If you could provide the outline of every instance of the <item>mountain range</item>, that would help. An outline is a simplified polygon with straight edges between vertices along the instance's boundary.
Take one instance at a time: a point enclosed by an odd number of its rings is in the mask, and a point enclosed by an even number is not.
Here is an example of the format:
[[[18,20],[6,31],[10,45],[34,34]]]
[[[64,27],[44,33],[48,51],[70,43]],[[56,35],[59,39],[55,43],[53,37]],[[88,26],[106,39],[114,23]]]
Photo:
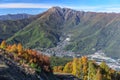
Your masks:
[[[24,14],[8,14],[6,15],[2,15],[0,16],[0,20],[12,20],[25,19],[30,17],[34,15]]]
[[[61,38],[65,38],[65,40],[68,36],[70,40],[69,41],[70,43],[65,46],[64,49],[64,50],[68,50],[82,54],[90,54],[95,52],[101,50],[107,54],[109,56],[120,57],[119,53],[120,51],[120,13],[102,13],[90,12],[78,11],[67,8],[53,7],[49,9],[41,14],[40,14],[22,19],[9,20],[0,21],[0,40],[7,40],[8,43],[20,43],[24,44],[24,47],[35,49],[44,48],[49,48],[56,47],[57,45],[61,40]]]

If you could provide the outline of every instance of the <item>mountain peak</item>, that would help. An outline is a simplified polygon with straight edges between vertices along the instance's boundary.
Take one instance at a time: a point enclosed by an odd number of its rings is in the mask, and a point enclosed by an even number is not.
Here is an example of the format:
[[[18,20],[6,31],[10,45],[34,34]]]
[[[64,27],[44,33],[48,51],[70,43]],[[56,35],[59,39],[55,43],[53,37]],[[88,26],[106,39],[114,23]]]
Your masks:
[[[51,11],[49,12],[53,11],[51,12],[57,11],[61,11],[63,9],[60,7],[56,6],[51,8],[47,11]]]
[[[61,7],[55,6],[53,7],[51,8],[53,9],[63,9]]]
[[[61,11],[59,10],[66,11],[70,11],[68,10],[74,11],[75,11],[75,10],[68,8],[63,8],[56,6],[53,7],[48,10],[56,10]]]

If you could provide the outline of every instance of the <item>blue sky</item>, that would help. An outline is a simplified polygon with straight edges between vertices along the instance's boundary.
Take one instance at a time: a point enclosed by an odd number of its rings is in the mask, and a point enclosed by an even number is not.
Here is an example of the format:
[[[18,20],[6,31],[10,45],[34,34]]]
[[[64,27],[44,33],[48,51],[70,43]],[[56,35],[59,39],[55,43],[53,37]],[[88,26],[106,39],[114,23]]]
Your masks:
[[[9,14],[23,13],[36,14],[40,13],[48,9],[49,8],[54,7],[52,6],[57,6],[71,8],[77,10],[85,11],[100,12],[118,12],[116,13],[120,12],[120,0],[0,0],[0,15]]]

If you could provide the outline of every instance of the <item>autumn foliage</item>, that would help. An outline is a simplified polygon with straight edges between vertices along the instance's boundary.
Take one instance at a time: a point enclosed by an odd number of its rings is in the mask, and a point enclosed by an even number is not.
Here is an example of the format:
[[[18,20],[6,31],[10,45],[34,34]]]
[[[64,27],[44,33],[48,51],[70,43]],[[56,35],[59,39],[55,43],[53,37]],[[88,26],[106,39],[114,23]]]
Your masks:
[[[80,58],[73,58],[73,60],[69,62],[64,65],[56,66],[53,67],[54,72],[66,73],[70,73],[78,77],[83,80],[120,80],[120,72],[114,70],[110,68],[109,67],[105,62],[102,62],[99,66],[95,61],[91,60],[87,60],[89,59],[85,56],[84,56]],[[5,41],[3,41],[0,45],[0,49],[4,51],[4,53],[0,54],[14,61],[15,62],[19,63],[21,65],[26,65],[30,67],[35,70],[36,73],[41,72],[41,70],[48,72],[51,72],[52,71],[50,67],[50,60],[48,56],[41,54],[41,53],[31,49],[24,49],[22,45],[19,43],[20,44],[7,45]]]
[[[86,56],[84,56],[80,58],[73,58],[73,61],[71,62],[66,63],[66,65],[61,67],[62,66],[55,66],[54,68],[54,72],[69,73],[70,73],[78,77],[83,80],[119,80],[120,78],[120,73],[108,67],[106,63],[104,62],[102,62],[99,66],[95,61],[89,60],[88,60]]]
[[[13,60],[21,65],[26,65],[30,66],[30,67],[35,69],[36,71],[37,72],[41,72],[39,71],[43,70],[47,72],[50,72],[51,70],[50,65],[50,61],[48,56],[44,55],[41,53],[31,49],[24,49],[23,46],[19,43],[20,44],[7,45],[5,41],[3,41],[0,46],[0,48],[6,51],[4,54],[1,55],[4,55],[11,59],[12,60]]]
[[[6,44],[7,45],[5,40],[3,40],[0,46],[0,48],[5,49],[6,48]]]

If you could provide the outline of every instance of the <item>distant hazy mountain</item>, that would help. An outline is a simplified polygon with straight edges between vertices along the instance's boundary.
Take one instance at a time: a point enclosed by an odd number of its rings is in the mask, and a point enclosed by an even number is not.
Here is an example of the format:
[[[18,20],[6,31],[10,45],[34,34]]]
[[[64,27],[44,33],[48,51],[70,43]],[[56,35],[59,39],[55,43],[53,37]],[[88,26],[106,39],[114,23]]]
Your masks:
[[[6,15],[0,15],[0,20],[16,20],[29,18],[33,16],[34,15],[24,14],[10,14]]]
[[[35,19],[37,18],[33,17],[32,18],[17,20],[7,20],[3,21],[5,20],[0,20],[0,42],[3,40],[5,40],[9,38],[10,37],[11,37],[17,32],[25,27]]]
[[[70,44],[64,48],[66,49],[64,50],[71,50],[75,52],[78,52],[82,54],[88,54],[93,53],[99,50],[101,50],[110,55],[115,56],[120,56],[119,54],[120,50],[120,14],[118,13],[103,13],[89,12],[77,11],[70,9],[66,8],[54,7],[52,8],[51,8],[47,11],[41,14],[35,16],[33,20],[33,18],[29,19],[26,20],[26,19],[20,21],[19,24],[15,24],[18,21],[10,21],[9,23],[5,22],[2,22],[1,21],[0,28],[1,28],[3,32],[8,34],[10,33],[5,31],[9,31],[9,29],[10,27],[12,32],[13,31],[15,30],[12,25],[14,24],[14,26],[19,29],[17,30],[13,33],[11,34],[15,34],[9,37],[11,38],[6,38],[8,42],[13,43],[18,43],[20,42],[26,46],[24,47],[35,48],[48,48],[55,47],[60,40],[61,37],[64,36],[70,35]],[[6,24],[8,24],[6,29],[6,26],[2,25],[3,23]],[[18,28],[20,25],[23,28]],[[3,36],[3,34],[0,34],[0,36],[4,37]],[[27,24],[26,23],[25,21],[27,21],[28,22]],[[25,24],[25,25],[21,25],[21,24]]]

